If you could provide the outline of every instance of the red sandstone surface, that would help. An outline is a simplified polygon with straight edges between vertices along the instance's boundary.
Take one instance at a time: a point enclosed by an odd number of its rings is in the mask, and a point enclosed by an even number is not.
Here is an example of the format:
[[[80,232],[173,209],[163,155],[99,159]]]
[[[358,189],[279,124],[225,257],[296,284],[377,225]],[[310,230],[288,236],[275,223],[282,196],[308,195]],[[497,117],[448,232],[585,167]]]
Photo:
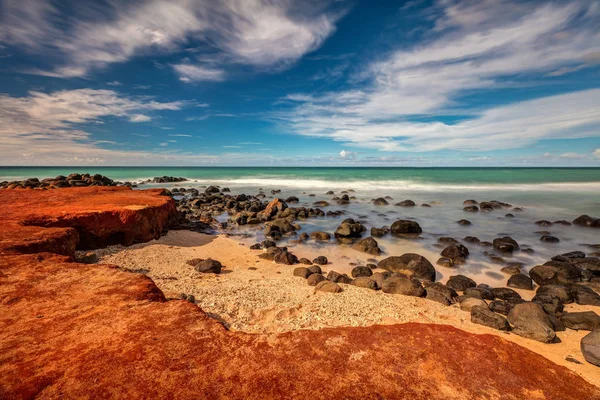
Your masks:
[[[165,228],[174,211],[173,201],[158,192],[108,188],[80,188],[49,191],[0,191],[1,211],[0,246],[0,398],[174,398],[347,398],[470,399],[600,399],[600,391],[575,374],[522,347],[492,335],[473,335],[448,326],[417,324],[327,329],[319,331],[300,331],[268,336],[230,332],[196,306],[184,301],[166,301],[162,293],[148,277],[119,270],[115,266],[76,264],[69,256],[75,246],[94,246],[121,240],[128,243],[152,238]]]

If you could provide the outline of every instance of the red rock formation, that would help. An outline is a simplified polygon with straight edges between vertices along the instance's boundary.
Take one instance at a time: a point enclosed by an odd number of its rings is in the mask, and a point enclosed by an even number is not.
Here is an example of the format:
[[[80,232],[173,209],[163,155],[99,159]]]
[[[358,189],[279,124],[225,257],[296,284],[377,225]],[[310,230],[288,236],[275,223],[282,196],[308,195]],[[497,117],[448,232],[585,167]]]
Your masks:
[[[493,335],[473,335],[448,326],[415,324],[301,331],[265,336],[230,332],[196,306],[184,301],[168,301],[150,279],[142,275],[124,272],[113,266],[77,264],[68,257],[50,253],[18,254],[20,243],[17,235],[8,235],[4,226],[0,231],[0,244],[9,236],[9,246],[0,255],[0,398],[174,398],[303,398],[514,399],[599,399],[600,392],[577,375],[524,348]],[[68,211],[59,209],[60,201],[34,191],[27,191],[28,201],[12,196],[22,207],[36,205],[30,220],[59,223],[62,228],[35,227],[35,243],[41,244],[76,242],[65,221],[72,221],[80,236],[109,237],[131,223],[151,231],[121,235],[128,238],[153,237],[165,221],[151,221],[146,207],[154,209],[157,217],[168,219],[160,210],[170,208],[171,201],[153,192],[140,192],[73,189]],[[0,215],[16,228],[26,213],[13,208],[15,215],[2,210]],[[104,229],[100,217],[95,215],[108,215],[110,229]],[[119,225],[114,215],[121,215],[126,223]],[[5,193],[0,190],[0,198],[6,203]],[[31,251],[35,248],[27,244],[24,249]],[[111,196],[118,204],[108,203]],[[107,201],[101,205],[103,193]]]

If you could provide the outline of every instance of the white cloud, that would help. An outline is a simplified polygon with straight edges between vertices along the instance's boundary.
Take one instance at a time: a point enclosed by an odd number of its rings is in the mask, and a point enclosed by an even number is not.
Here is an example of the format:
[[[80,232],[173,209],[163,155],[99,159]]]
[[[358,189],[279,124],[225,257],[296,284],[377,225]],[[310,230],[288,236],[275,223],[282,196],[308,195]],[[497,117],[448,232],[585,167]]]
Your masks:
[[[170,134],[167,136],[174,137],[192,137],[192,135],[188,134]]]
[[[599,159],[600,159],[600,148],[598,149],[596,149],[593,154],[594,154],[595,157]]]
[[[262,143],[258,142],[241,142],[237,144],[241,145],[262,145]]]
[[[600,62],[600,33],[594,23],[600,16],[600,7],[587,0],[551,3],[497,1],[465,2],[446,0],[439,2],[434,9],[437,13],[434,31],[425,36],[427,40],[411,49],[398,50],[368,66],[362,76],[365,87],[319,95],[289,94],[283,99],[293,102],[291,111],[278,113],[272,116],[300,135],[327,137],[356,146],[387,151],[433,151],[443,149],[474,150],[491,150],[521,147],[546,138],[566,138],[600,136],[600,90],[583,91],[484,110],[461,107],[459,97],[466,92],[481,91],[502,86],[507,77],[547,74],[552,72],[569,73],[563,69]],[[415,117],[453,114],[453,108],[458,115],[470,115],[472,119],[453,125],[440,122],[411,122]]]
[[[63,55],[64,61],[51,71],[29,71],[59,77],[85,76],[92,68],[100,68],[112,63],[123,62],[139,54],[163,54],[182,50],[190,39],[203,42],[206,46],[214,49],[218,60],[263,67],[279,67],[289,65],[307,53],[318,48],[335,29],[335,23],[342,14],[328,11],[330,4],[311,0],[300,3],[290,0],[273,1],[267,0],[227,0],[217,1],[195,0],[150,0],[131,2],[110,2],[101,14],[94,7],[82,5],[74,9],[75,15],[68,20],[52,3],[44,0],[26,0],[19,2],[3,0],[0,18],[0,42],[21,47],[33,53],[44,55]],[[187,75],[182,77],[184,81],[195,79]]]
[[[225,148],[234,148],[238,149],[243,148],[243,146],[231,145],[226,145],[222,147]]]
[[[109,86],[122,86],[122,83],[121,82],[114,80],[116,81],[107,82],[106,84]]]
[[[151,120],[151,117],[141,114],[134,114],[129,117],[129,121],[132,122],[147,122]]]
[[[351,152],[344,150],[343,149],[340,153],[340,157],[345,160],[355,160],[357,155],[356,154],[355,152]]]
[[[221,81],[225,80],[225,71],[221,69],[215,69],[207,67],[197,65],[185,64],[178,64],[172,66],[173,68],[179,76],[181,81],[188,83],[188,82],[211,81]]]

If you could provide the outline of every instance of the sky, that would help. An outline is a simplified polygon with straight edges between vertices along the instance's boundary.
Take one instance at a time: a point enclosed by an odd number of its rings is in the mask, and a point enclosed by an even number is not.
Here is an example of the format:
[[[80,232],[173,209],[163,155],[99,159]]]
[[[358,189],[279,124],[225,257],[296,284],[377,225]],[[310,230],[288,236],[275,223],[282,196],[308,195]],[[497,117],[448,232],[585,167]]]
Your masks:
[[[507,0],[370,1],[318,0],[76,0],[0,0],[0,165],[275,166],[600,166],[600,0],[525,1]]]

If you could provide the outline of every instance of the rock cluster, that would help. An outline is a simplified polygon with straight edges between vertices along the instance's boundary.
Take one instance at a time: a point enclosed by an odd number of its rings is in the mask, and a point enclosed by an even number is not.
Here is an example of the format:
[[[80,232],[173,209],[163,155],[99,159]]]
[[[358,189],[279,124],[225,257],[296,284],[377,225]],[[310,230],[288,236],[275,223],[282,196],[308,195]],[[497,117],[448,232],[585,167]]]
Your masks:
[[[104,186],[116,186],[120,184],[105,176],[98,174],[93,175],[87,174],[81,174],[76,173],[66,176],[59,175],[54,178],[46,178],[41,180],[37,178],[31,178],[20,181],[9,181],[0,182],[0,188],[9,189],[53,189],[71,187]],[[132,184],[127,182],[124,186],[132,186]]]

